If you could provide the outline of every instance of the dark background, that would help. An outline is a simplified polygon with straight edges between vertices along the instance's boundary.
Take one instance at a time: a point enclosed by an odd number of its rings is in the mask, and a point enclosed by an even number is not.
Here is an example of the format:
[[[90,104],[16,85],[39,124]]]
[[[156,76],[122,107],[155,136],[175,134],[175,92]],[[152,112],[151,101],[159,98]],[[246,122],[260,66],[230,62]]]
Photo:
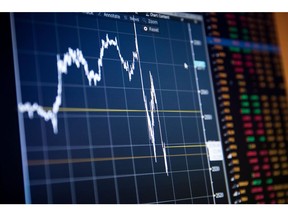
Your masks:
[[[0,91],[1,106],[0,107],[2,115],[1,120],[2,125],[1,129],[0,154],[0,204],[10,203],[16,204],[19,203],[24,203],[24,193],[21,160],[20,141],[18,131],[18,125],[16,97],[16,90],[15,85],[12,48],[9,13],[0,13],[0,25],[3,30],[1,33],[0,42],[0,62],[1,66]]]

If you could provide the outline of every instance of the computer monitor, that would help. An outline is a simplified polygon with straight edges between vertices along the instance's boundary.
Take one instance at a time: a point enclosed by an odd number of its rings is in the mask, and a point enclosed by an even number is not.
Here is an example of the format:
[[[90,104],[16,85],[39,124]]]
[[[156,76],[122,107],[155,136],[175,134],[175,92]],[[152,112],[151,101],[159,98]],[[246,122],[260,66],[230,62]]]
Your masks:
[[[16,149],[14,157],[19,159],[13,162],[21,176],[16,180],[22,189],[22,202],[29,203],[187,203],[191,204],[254,203],[287,203],[287,186],[287,102],[279,52],[272,14],[265,13],[106,13],[6,13],[7,27],[11,32],[7,33],[10,49],[9,81],[15,85],[7,88],[12,91],[10,106],[3,107],[13,115],[13,132],[4,135],[16,134],[12,138]],[[10,156],[5,155],[3,160],[9,160]],[[9,172],[8,177],[16,174]],[[5,185],[9,182],[6,175]]]

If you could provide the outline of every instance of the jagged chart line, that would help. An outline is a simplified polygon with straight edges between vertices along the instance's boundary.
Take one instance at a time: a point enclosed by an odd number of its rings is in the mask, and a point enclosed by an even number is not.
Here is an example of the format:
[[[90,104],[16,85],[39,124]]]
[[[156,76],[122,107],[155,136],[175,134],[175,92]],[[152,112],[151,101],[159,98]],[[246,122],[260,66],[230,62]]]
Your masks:
[[[88,80],[89,86],[97,86],[97,83],[101,81],[101,77],[103,65],[103,59],[105,54],[105,50],[111,47],[115,47],[123,69],[128,73],[129,82],[134,74],[136,61],[138,61],[140,73],[142,93],[147,121],[147,127],[150,141],[153,146],[154,161],[157,162],[156,144],[154,126],[155,128],[154,113],[156,113],[157,117],[164,161],[166,174],[168,175],[168,169],[166,149],[162,136],[161,124],[159,114],[156,93],[154,86],[153,78],[151,72],[149,71],[151,89],[150,87],[150,96],[151,98],[148,106],[147,98],[145,94],[140,59],[137,36],[136,25],[134,21],[134,34],[136,51],[132,51],[132,63],[129,65],[129,61],[123,59],[116,37],[114,39],[110,39],[107,33],[105,40],[101,39],[101,46],[98,61],[98,71],[90,70],[89,66],[80,49],[73,49],[69,47],[67,52],[64,54],[62,60],[59,54],[57,54],[57,63],[58,77],[57,94],[51,110],[47,110],[42,106],[35,102],[32,104],[28,102],[18,104],[18,109],[22,114],[27,112],[30,119],[34,118],[34,113],[36,113],[46,121],[51,121],[54,134],[58,134],[58,120],[57,116],[61,105],[62,105],[62,78],[63,74],[68,75],[68,67],[75,65],[79,69],[81,65],[84,69],[85,75]]]
[[[156,110],[158,120],[160,136],[161,143],[164,161],[166,174],[168,175],[168,168],[166,152],[165,143],[163,142],[162,133],[159,114],[157,101],[156,94],[154,86],[153,78],[151,72],[149,71],[151,89],[150,90],[150,98],[151,96],[150,105],[150,111],[151,115],[149,115],[149,111],[148,107],[147,100],[144,90],[144,85],[143,80],[142,69],[140,59],[140,54],[138,45],[138,41],[136,28],[135,21],[134,24],[134,29],[135,43],[136,51],[138,59],[139,68],[141,84],[142,94],[143,97],[147,120],[147,125],[149,133],[149,138],[153,145],[154,159],[157,163],[156,144],[154,132],[154,125],[155,127],[154,120],[154,113]]]

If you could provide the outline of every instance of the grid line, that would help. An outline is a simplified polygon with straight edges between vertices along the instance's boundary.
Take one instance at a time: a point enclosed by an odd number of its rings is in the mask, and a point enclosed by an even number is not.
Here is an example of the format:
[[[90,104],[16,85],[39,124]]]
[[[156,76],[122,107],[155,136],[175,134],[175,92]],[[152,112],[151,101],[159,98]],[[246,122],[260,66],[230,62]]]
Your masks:
[[[68,178],[60,178],[50,179],[50,184],[56,184],[65,183],[69,183],[70,181],[77,182],[81,182],[95,180],[100,180],[111,179],[115,178],[115,175],[108,175],[104,176],[98,176],[80,177],[76,177],[72,179]],[[166,174],[165,170],[164,172],[159,172],[151,173],[153,172],[141,173],[140,173],[135,174],[139,177],[144,176],[148,176],[153,174],[159,176],[167,175]],[[42,180],[33,180],[30,184],[34,186],[47,184],[46,183],[46,182]],[[118,174],[117,177],[118,178],[134,177],[134,174]],[[188,170],[188,172],[198,172],[209,171],[209,169],[205,168],[201,169]],[[172,171],[175,173],[183,173],[187,172],[187,169],[183,170]]]

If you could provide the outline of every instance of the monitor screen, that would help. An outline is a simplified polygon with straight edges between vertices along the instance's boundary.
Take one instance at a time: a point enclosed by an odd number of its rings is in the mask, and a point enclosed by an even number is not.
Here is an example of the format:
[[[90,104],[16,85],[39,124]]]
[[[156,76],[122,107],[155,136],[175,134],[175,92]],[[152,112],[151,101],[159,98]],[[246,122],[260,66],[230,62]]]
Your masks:
[[[12,69],[15,100],[13,108],[17,125],[12,129],[18,140],[14,145],[18,146],[21,177],[17,180],[23,187],[23,203],[126,203],[201,204],[246,203],[288,203],[288,187],[287,140],[288,116],[286,95],[280,57],[273,17],[270,13],[98,13],[10,13],[9,18]]]

